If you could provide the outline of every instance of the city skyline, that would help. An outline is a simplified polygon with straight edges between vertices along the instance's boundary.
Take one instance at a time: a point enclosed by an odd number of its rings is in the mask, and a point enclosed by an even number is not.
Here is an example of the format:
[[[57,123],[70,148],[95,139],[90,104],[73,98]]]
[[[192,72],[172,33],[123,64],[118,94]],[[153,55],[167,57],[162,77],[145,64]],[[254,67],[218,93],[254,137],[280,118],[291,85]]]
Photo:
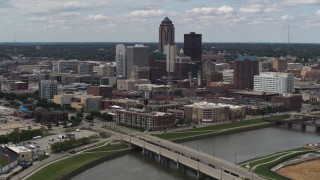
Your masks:
[[[115,2],[107,0],[95,0],[88,2],[77,0],[59,1],[52,1],[44,0],[40,1],[14,0],[0,0],[0,18],[3,23],[0,26],[0,42],[124,42],[158,42],[158,26],[165,17],[169,17],[175,25],[176,31],[176,42],[183,42],[183,35],[190,32],[196,32],[203,35],[203,42],[288,42],[288,25],[290,25],[290,43],[320,43],[320,39],[318,35],[320,24],[320,0],[285,0],[279,1],[271,0],[230,0],[224,1],[220,0],[213,2],[206,0],[197,1],[191,0],[165,0],[160,2],[153,0],[142,0],[138,1],[126,0]]]

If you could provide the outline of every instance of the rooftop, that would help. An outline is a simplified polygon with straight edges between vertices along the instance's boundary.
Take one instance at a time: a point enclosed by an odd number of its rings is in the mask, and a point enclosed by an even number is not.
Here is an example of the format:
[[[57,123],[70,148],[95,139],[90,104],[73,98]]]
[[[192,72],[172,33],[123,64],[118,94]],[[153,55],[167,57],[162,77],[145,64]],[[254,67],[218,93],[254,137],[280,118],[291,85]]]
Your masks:
[[[172,24],[172,22],[167,16],[162,22],[161,24]]]
[[[237,61],[241,61],[248,60],[255,61],[256,60],[256,56],[247,56],[239,55],[237,59]]]

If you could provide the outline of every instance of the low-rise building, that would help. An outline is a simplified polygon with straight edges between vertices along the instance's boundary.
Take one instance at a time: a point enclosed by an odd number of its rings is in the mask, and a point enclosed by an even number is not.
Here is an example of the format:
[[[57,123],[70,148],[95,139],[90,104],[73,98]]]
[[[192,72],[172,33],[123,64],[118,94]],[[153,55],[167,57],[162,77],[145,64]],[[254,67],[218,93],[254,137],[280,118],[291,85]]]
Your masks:
[[[71,107],[77,109],[95,110],[101,110],[102,106],[102,96],[98,96],[84,95],[74,95],[71,101]]]
[[[89,95],[98,96],[102,96],[102,98],[111,98],[112,96],[112,90],[113,90],[112,86],[102,85],[104,86],[99,85],[101,86],[89,86],[87,89],[87,94]]]
[[[200,122],[211,122],[209,123],[222,122],[227,121],[233,119],[244,118],[246,110],[244,106],[238,106],[226,104],[217,103],[199,102],[200,103],[196,103],[189,105],[185,105],[185,114],[186,118],[191,118],[195,121]]]
[[[36,123],[40,123],[45,124],[53,123],[61,121],[65,121],[68,120],[68,112],[66,111],[53,111],[42,109],[38,110],[36,110],[34,114],[35,120]]]
[[[150,99],[155,98],[158,96],[170,95],[169,94],[170,86],[164,85],[146,84],[139,84],[138,87],[138,91],[142,92],[142,98]]]
[[[285,94],[281,96],[276,96],[272,97],[271,101],[274,103],[283,103],[286,110],[291,111],[300,111],[302,106],[302,95],[286,94]]]
[[[175,125],[175,115],[170,113],[156,112],[146,110],[136,109],[118,109],[116,110],[115,111],[115,119],[117,124],[122,124],[135,127],[142,128],[150,130],[162,130],[170,128],[173,128]]]
[[[32,150],[29,149],[23,146],[19,146],[12,145],[8,146],[5,148],[10,151],[14,154],[17,154],[18,156],[18,161],[21,161],[32,162],[34,157],[33,154]]]

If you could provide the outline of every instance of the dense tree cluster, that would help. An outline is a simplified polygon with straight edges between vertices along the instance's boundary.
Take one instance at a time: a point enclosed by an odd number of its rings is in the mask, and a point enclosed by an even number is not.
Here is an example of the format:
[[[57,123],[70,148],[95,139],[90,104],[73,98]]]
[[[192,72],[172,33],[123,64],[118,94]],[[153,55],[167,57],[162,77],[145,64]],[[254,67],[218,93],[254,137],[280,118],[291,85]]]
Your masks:
[[[109,61],[114,61],[115,57],[115,47],[117,43],[2,43],[0,46],[0,59],[10,59],[10,56],[20,54],[26,57],[36,58],[37,57],[47,57],[55,59],[73,59],[86,60]],[[289,53],[293,56],[297,56],[299,61],[305,62],[309,59],[314,59],[320,56],[320,44],[292,44],[288,47],[287,43],[203,43],[203,51],[213,53],[226,52],[228,54],[228,60],[234,60],[234,59],[238,53],[252,55],[260,56],[276,57],[285,56]],[[144,43],[144,45],[149,46],[150,52],[151,52],[157,49],[157,43]],[[179,49],[183,47],[183,43],[176,43]],[[124,43],[126,46],[136,44],[134,43]],[[41,50],[36,50],[36,46],[41,46]]]
[[[21,130],[21,132],[18,128],[13,131],[15,132],[11,132],[10,134],[5,135],[1,135],[0,138],[0,144],[7,144],[9,142],[18,143],[22,141],[26,141],[31,139],[36,136],[41,136],[43,135],[43,131],[38,129],[32,130]]]
[[[72,148],[74,148],[80,146],[85,145],[95,140],[96,140],[97,137],[95,136],[91,136],[89,137],[85,137],[77,139],[72,138],[72,139],[65,140],[60,142],[56,142],[52,144],[51,143],[51,148],[52,152],[57,153],[57,152],[66,151]]]

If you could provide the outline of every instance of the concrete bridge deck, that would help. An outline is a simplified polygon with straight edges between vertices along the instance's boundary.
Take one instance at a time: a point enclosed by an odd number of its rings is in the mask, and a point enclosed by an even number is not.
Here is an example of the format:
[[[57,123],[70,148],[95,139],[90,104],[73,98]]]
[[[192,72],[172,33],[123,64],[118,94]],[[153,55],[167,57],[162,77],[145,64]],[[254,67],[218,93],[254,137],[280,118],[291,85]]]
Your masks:
[[[159,160],[161,157],[165,157],[177,163],[177,168],[179,165],[183,165],[195,170],[198,174],[199,179],[202,174],[217,179],[228,179],[232,180],[239,179],[252,179],[261,180],[265,179],[256,174],[234,164],[200,151],[165,140],[147,134],[141,133],[136,133],[128,135],[121,135],[121,139],[129,143],[147,150],[159,155]]]

